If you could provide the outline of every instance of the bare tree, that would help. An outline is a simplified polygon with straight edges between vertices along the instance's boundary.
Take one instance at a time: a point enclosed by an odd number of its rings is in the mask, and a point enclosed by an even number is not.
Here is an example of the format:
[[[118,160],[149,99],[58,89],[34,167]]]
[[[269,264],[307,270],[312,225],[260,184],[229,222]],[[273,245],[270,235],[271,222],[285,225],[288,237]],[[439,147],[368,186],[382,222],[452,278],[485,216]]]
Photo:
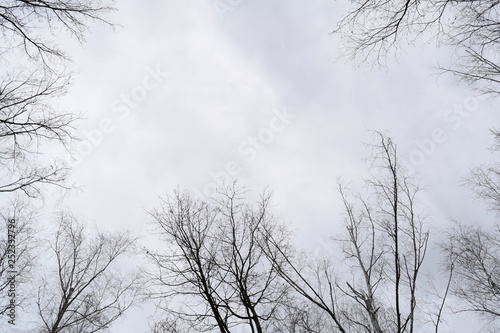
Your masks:
[[[500,91],[499,39],[498,32],[500,25],[498,13],[498,2],[493,0],[479,1],[458,1],[444,0],[423,2],[414,0],[397,1],[373,0],[351,0],[352,8],[340,22],[335,32],[340,32],[350,56],[355,61],[381,63],[389,52],[396,51],[399,45],[408,41],[412,42],[418,38],[435,38],[437,44],[455,47],[454,62],[454,67],[447,69],[461,78],[472,83],[483,92],[498,95]]]
[[[0,29],[4,42],[0,51],[3,56],[10,50],[22,50],[30,59],[39,60],[46,64],[51,60],[55,60],[67,57],[64,51],[59,48],[54,41],[48,40],[47,36],[58,34],[63,29],[79,41],[83,41],[88,21],[97,21],[109,25],[104,16],[113,10],[112,1],[90,0],[71,0],[67,1],[51,0],[42,1],[6,0],[0,7]],[[40,30],[48,32],[47,34],[39,34]]]
[[[219,237],[221,244],[221,256],[219,266],[222,273],[220,278],[225,284],[224,297],[221,298],[232,315],[241,320],[248,321],[251,331],[261,333],[265,331],[266,322],[273,319],[276,309],[280,306],[281,300],[287,293],[287,289],[283,287],[276,270],[269,264],[261,246],[264,240],[262,232],[264,228],[271,231],[275,234],[281,235],[280,231],[268,210],[271,199],[271,194],[266,192],[262,195],[255,208],[243,203],[245,192],[234,185],[225,190],[217,203],[222,217],[219,226]]]
[[[42,70],[31,74],[27,77],[6,77],[0,87],[0,163],[3,175],[0,185],[0,192],[12,192],[20,190],[30,197],[39,196],[42,184],[50,184],[64,187],[64,183],[69,169],[56,161],[48,165],[41,165],[35,161],[41,155],[40,148],[43,144],[50,142],[57,142],[68,148],[71,140],[75,138],[73,124],[76,117],[68,113],[58,113],[50,105],[48,100],[63,95],[68,80],[58,76],[52,71]]]
[[[456,227],[448,231],[448,238],[442,242],[442,247],[447,259],[448,270],[453,277],[449,293],[460,300],[454,310],[477,313],[487,321],[491,323],[498,323],[500,316],[500,225],[483,228],[476,226],[468,226],[457,223]],[[464,183],[471,188],[475,196],[486,203],[491,211],[498,215],[500,211],[500,163],[484,164],[472,169]],[[492,130],[495,143],[492,149],[496,152],[500,152],[500,131]]]
[[[187,303],[191,299],[196,300],[194,304],[202,303],[190,313],[175,311],[172,307],[164,308],[169,312],[173,312],[184,319],[193,330],[209,330],[216,327],[222,332],[229,332],[228,312],[214,290],[218,287],[217,274],[217,268],[214,260],[219,250],[219,244],[211,238],[210,232],[215,229],[216,221],[216,213],[205,203],[193,200],[187,193],[176,192],[174,198],[163,201],[162,207],[151,213],[160,231],[165,237],[165,249],[157,252],[147,251],[156,266],[156,272],[152,275],[159,289],[160,298],[168,301],[179,296],[187,298]]]
[[[39,315],[43,323],[41,331],[53,333],[62,332],[98,332],[107,330],[126,310],[136,302],[139,290],[139,275],[132,270],[120,270],[118,265],[119,261],[130,255],[135,240],[125,233],[106,234],[101,232],[89,235],[86,231],[84,225],[76,221],[71,215],[62,214],[52,247],[56,263],[55,270],[48,274],[52,274],[44,279],[39,289],[36,303]]]
[[[69,59],[65,52],[49,37],[59,35],[63,29],[79,41],[83,40],[89,21],[96,21],[110,25],[104,17],[113,9],[110,1],[73,0],[69,1],[10,1],[4,1],[0,7],[0,66],[0,174],[2,178],[0,185],[0,192],[22,191],[30,197],[39,196],[43,184],[50,184],[65,187],[64,182],[69,169],[54,157],[46,158],[46,144],[59,144],[68,150],[70,142],[76,138],[74,123],[78,117],[66,111],[57,110],[52,106],[51,101],[65,94],[70,78],[65,69],[65,61]],[[49,162],[42,163],[43,158]]]
[[[465,180],[465,184],[470,188],[478,199],[482,200],[489,206],[490,210],[498,214],[500,213],[500,163],[498,162],[488,164],[483,164],[472,169]],[[495,143],[491,149],[495,152],[500,152],[500,131],[494,128],[491,132],[495,140]]]
[[[425,257],[429,235],[423,224],[423,217],[417,213],[417,196],[420,189],[405,174],[399,163],[395,144],[388,138],[377,132],[378,144],[374,145],[374,155],[372,161],[372,172],[366,184],[374,191],[368,196],[350,195],[344,184],[339,184],[339,190],[344,206],[346,215],[345,224],[347,236],[338,240],[345,257],[337,263],[336,258],[325,258],[317,261],[315,265],[305,265],[299,254],[291,246],[275,240],[270,233],[267,239],[269,259],[278,267],[281,277],[299,294],[326,314],[338,332],[413,332],[416,326],[418,311],[418,297],[417,288],[420,270]],[[340,272],[348,271],[351,279],[339,278]],[[348,266],[341,269],[341,263]]]
[[[354,259],[362,277],[360,287],[348,286],[347,294],[362,306],[364,312],[368,314],[374,332],[382,332],[382,327],[378,319],[375,292],[379,289],[384,290],[382,284],[390,285],[389,290],[393,288],[393,302],[390,306],[395,315],[395,321],[388,326],[396,332],[413,332],[415,324],[417,297],[417,281],[427,248],[428,234],[423,225],[423,219],[417,210],[419,187],[404,172],[399,163],[396,146],[391,139],[377,133],[379,143],[374,146],[375,152],[372,161],[376,174],[371,175],[367,183],[373,190],[374,201],[370,203],[358,196],[361,211],[357,216],[341,186],[340,190],[348,216],[346,226],[348,233],[349,247],[345,247],[346,255]]]
[[[205,331],[216,328],[221,332],[229,332],[233,326],[245,326],[252,332],[264,332],[280,306],[280,300],[287,294],[287,288],[280,281],[274,266],[270,265],[260,246],[263,240],[262,228],[273,229],[273,220],[268,211],[270,195],[265,193],[255,207],[242,203],[244,191],[235,185],[226,189],[210,204],[192,199],[187,193],[181,194],[176,191],[175,198],[164,201],[161,209],[151,213],[167,243],[166,248],[150,255],[157,268],[154,278],[160,288],[156,296],[172,303],[174,299],[182,299],[190,311],[186,309],[176,310],[171,307],[166,309],[184,318],[194,330]]]
[[[335,265],[329,258],[318,259],[314,258],[307,254],[297,251],[295,247],[291,244],[290,239],[278,239],[270,232],[266,234],[265,253],[276,268],[278,273],[283,280],[298,295],[314,306],[320,312],[326,317],[325,323],[329,327],[331,332],[348,332],[348,325],[342,309],[342,305],[339,298],[339,290],[336,284],[336,276],[333,269]],[[302,309],[310,309],[309,305],[301,305]]]
[[[473,312],[481,316],[489,323],[497,323],[500,319],[500,226],[490,230],[485,230],[479,227],[470,227],[459,225],[449,232],[448,242],[443,244],[443,248],[448,257],[449,270],[453,272],[453,280],[450,288],[451,294],[459,299],[454,309],[456,311]]]
[[[27,290],[33,281],[32,277],[36,266],[37,252],[37,248],[41,245],[35,235],[37,231],[35,224],[35,211],[23,200],[17,198],[10,201],[8,206],[4,207],[0,215],[2,220],[0,240],[0,292],[2,296],[0,299],[0,315],[7,315],[7,321],[15,318],[15,313],[17,309],[25,307],[30,295]]]

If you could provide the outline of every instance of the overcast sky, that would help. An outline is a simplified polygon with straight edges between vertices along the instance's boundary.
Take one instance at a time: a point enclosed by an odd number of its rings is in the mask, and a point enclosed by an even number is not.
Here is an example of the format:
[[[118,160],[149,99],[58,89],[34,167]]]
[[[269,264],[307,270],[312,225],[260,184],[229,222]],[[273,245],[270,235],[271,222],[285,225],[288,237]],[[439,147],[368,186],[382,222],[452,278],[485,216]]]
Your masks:
[[[392,136],[409,169],[418,175],[422,186],[427,186],[424,199],[429,205],[429,227],[443,228],[451,218],[468,223],[489,223],[493,217],[485,214],[484,204],[471,200],[470,192],[461,186],[461,180],[472,166],[495,158],[487,148],[494,142],[487,129],[498,124],[498,101],[478,98],[469,87],[459,84],[449,74],[438,77],[433,66],[449,63],[449,50],[436,51],[433,43],[424,48],[408,46],[389,59],[387,69],[374,68],[370,63],[358,66],[337,58],[341,57],[340,37],[331,34],[347,5],[342,1],[226,1],[226,7],[220,7],[221,0],[157,1],[121,1],[111,20],[121,25],[114,30],[93,25],[83,48],[70,42],[74,68],[78,70],[69,94],[60,104],[84,115],[82,142],[73,147],[77,153],[70,162],[75,166],[70,180],[81,187],[66,197],[64,205],[103,227],[145,229],[149,220],[145,212],[158,204],[158,198],[179,186],[202,196],[214,189],[217,179],[232,173],[256,195],[267,186],[275,191],[275,212],[298,231],[298,243],[313,250],[328,240],[327,236],[339,231],[342,222],[335,182],[339,176],[360,188],[367,166],[363,161],[369,152],[370,130],[377,130]],[[115,331],[127,333],[146,332],[149,311],[134,309]]]

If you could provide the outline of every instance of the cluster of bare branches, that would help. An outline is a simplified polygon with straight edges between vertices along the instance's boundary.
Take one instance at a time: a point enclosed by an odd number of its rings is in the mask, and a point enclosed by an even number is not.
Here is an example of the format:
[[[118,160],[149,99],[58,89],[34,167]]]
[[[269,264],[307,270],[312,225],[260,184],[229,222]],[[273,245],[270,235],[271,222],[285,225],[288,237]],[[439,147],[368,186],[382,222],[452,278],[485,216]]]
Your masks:
[[[413,332],[419,312],[417,305],[419,294],[417,290],[420,270],[425,257],[429,235],[423,224],[423,217],[418,214],[417,203],[418,187],[405,175],[398,162],[396,147],[391,140],[378,133],[378,144],[374,146],[375,152],[372,165],[378,174],[373,173],[367,183],[373,190],[372,196],[351,195],[346,187],[340,182],[339,191],[344,205],[346,216],[345,222],[346,238],[338,239],[345,258],[340,262],[333,262],[331,257],[320,259],[313,265],[303,265],[299,255],[284,250],[283,245],[278,242],[269,233],[270,260],[278,266],[281,277],[299,294],[327,315],[338,332]],[[339,267],[347,263],[347,272],[339,276]],[[351,280],[344,277],[351,276]]]
[[[40,196],[43,184],[50,184],[64,187],[68,169],[61,161],[51,157],[52,161],[41,163],[39,158],[45,152],[43,145],[51,143],[58,144],[68,150],[72,140],[76,139],[74,122],[79,117],[67,111],[56,110],[51,102],[65,94],[71,76],[65,72],[64,61],[69,59],[65,52],[50,38],[65,30],[79,41],[83,40],[89,21],[98,21],[104,24],[111,25],[105,18],[106,14],[113,10],[110,1],[91,1],[83,0],[61,1],[3,1],[0,7],[0,30],[1,34],[0,61],[2,65],[0,84],[0,174],[2,178],[0,185],[0,192],[9,192],[22,191],[30,197]]]
[[[21,192],[31,198],[39,197],[46,184],[59,186],[64,188],[69,169],[59,158],[46,155],[48,144],[59,145],[69,151],[71,142],[77,138],[74,124],[78,117],[70,112],[56,109],[52,102],[65,94],[71,77],[65,69],[69,56],[54,39],[64,31],[79,42],[83,42],[88,25],[94,21],[111,26],[105,16],[113,10],[113,0],[48,0],[42,1],[6,0],[0,6],[0,193]],[[139,276],[134,270],[127,271],[117,268],[118,263],[132,252],[135,239],[124,233],[108,234],[98,231],[90,235],[85,226],[69,214],[61,214],[57,229],[51,241],[53,256],[40,259],[42,238],[34,225],[35,214],[27,203],[16,199],[2,213],[0,244],[0,314],[4,315],[10,305],[19,309],[30,296],[22,286],[31,283],[38,283],[38,292],[34,298],[40,322],[37,332],[95,332],[108,330],[112,323],[137,301]],[[45,272],[42,279],[34,279],[34,266]],[[23,310],[28,311],[33,304],[26,304]]]
[[[118,233],[108,234],[101,232],[89,233],[85,225],[77,221],[73,216],[66,214],[61,214],[58,228],[51,243],[55,261],[54,269],[50,271],[44,278],[38,289],[37,302],[38,313],[43,323],[40,332],[56,333],[61,332],[97,332],[107,330],[113,322],[137,301],[140,289],[141,278],[138,272],[133,269],[120,269],[120,259],[123,266],[123,259],[133,253],[135,239],[126,233]]]
[[[2,167],[3,179],[0,185],[0,192],[12,192],[20,190],[30,197],[34,197],[40,194],[40,185],[49,184],[63,186],[68,170],[62,163],[55,161],[49,165],[41,165],[35,160],[41,155],[40,146],[48,142],[58,142],[68,149],[70,141],[74,138],[73,123],[76,117],[70,113],[60,113],[53,109],[49,102],[53,99],[60,96],[66,91],[67,78],[60,77],[52,71],[45,69],[29,73],[29,77],[23,77],[19,74],[15,77],[9,75],[5,77],[0,85],[0,163]]]
[[[447,45],[455,48],[455,63],[453,68],[441,68],[455,74],[460,78],[474,84],[482,92],[496,95],[500,94],[500,59],[499,38],[500,20],[498,4],[497,0],[472,1],[434,0],[425,2],[413,0],[398,1],[394,0],[351,0],[352,8],[340,22],[335,32],[340,32],[344,41],[349,57],[355,61],[375,63],[379,64],[383,62],[387,54],[398,49],[399,45],[408,41],[413,42],[418,38],[435,39],[438,45]]]
[[[222,332],[230,332],[233,327],[246,327],[253,332],[265,332],[268,324],[275,315],[280,304],[287,292],[287,287],[279,281],[277,269],[267,260],[262,248],[263,236],[262,231],[272,225],[273,219],[268,210],[270,196],[265,193],[255,207],[242,203],[243,189],[233,186],[228,188],[213,203],[207,203],[194,199],[186,193],[176,192],[173,198],[166,199],[159,210],[151,212],[155,224],[166,242],[163,250],[147,252],[154,264],[156,273],[151,273],[156,289],[154,295],[161,300],[160,304],[169,312],[183,319],[184,324],[193,331],[205,331],[216,328]],[[176,308],[171,304],[185,304]]]
[[[64,28],[70,35],[80,41],[84,40],[89,21],[97,21],[110,26],[109,21],[105,19],[105,15],[113,10],[112,1],[90,0],[74,0],[64,1],[54,0],[40,1],[6,0],[0,7],[0,30],[4,42],[0,50],[0,54],[4,54],[13,50],[22,50],[30,59],[40,61],[47,65],[53,60],[68,59],[66,53],[56,45],[54,41],[48,40],[47,36],[57,34]],[[46,35],[39,34],[42,30]]]
[[[496,162],[497,163],[483,164],[472,169],[466,179],[466,184],[473,192],[477,198],[487,203],[491,211],[496,213],[500,213],[500,163]],[[500,131],[493,129],[491,132],[496,142],[492,148],[494,152],[500,152]]]
[[[20,324],[21,317],[32,316],[34,323],[36,327],[33,333],[94,332],[108,331],[112,324],[132,306],[140,301],[139,296],[143,294],[144,280],[138,267],[132,260],[137,252],[135,245],[137,237],[132,237],[128,232],[108,233],[97,230],[91,232],[89,227],[68,213],[61,213],[55,231],[46,239],[40,232],[40,227],[36,225],[37,213],[27,201],[18,198],[5,207],[1,216],[3,226],[7,231],[0,234],[0,314],[2,318],[0,329],[9,331]]]
[[[155,286],[152,294],[166,314],[151,330],[156,333],[197,331],[244,332],[413,332],[422,327],[439,333],[447,311],[474,311],[490,322],[495,322],[499,316],[500,230],[486,232],[479,228],[460,227],[449,230],[448,237],[441,239],[445,272],[443,290],[437,290],[431,281],[423,280],[422,268],[427,254],[430,233],[425,223],[426,215],[419,199],[421,189],[400,164],[395,142],[377,131],[366,187],[372,190],[361,194],[354,193],[339,179],[338,188],[344,211],[344,235],[332,239],[339,251],[318,256],[298,250],[293,243],[291,231],[269,213],[271,196],[266,191],[254,207],[244,203],[245,192],[233,186],[225,189],[209,203],[194,199],[186,192],[179,192],[163,201],[161,208],[150,213],[164,242],[162,248],[156,251],[149,249],[148,254],[153,264],[150,276]],[[457,302],[446,302],[451,297]]]
[[[451,294],[459,300],[454,307],[454,311],[475,313],[484,318],[487,323],[497,323],[500,319],[500,226],[490,230],[479,227],[474,227],[459,225],[449,233],[449,241],[442,248],[448,256],[448,268],[453,275],[453,279],[450,290]]]
[[[449,292],[459,300],[453,310],[463,312],[469,312],[477,314],[492,326],[498,325],[500,319],[500,224],[490,227],[472,226],[457,224],[455,228],[449,231],[446,242],[442,243],[443,252],[447,255],[447,268],[453,277]],[[471,171],[466,179],[466,185],[470,187],[477,198],[485,202],[491,211],[497,215],[500,211],[500,163],[482,164]],[[491,130],[495,140],[494,151],[499,152],[500,134],[499,130]]]
[[[35,225],[36,213],[26,201],[17,198],[11,200],[6,207],[2,207],[2,212],[0,215],[2,227],[5,231],[0,234],[0,292],[2,296],[0,299],[0,315],[4,315],[11,304],[11,299],[15,298],[17,307],[23,307],[28,306],[30,296],[27,290],[29,285],[34,282],[33,277],[36,266],[36,260],[41,241],[36,236],[37,229]],[[11,283],[15,283],[15,290],[9,290],[11,287]]]
[[[404,173],[398,162],[396,147],[390,139],[379,134],[372,165],[378,173],[373,173],[367,184],[374,190],[371,196],[351,195],[345,185],[339,184],[339,190],[345,209],[345,237],[337,241],[343,251],[343,258],[324,257],[316,259],[309,254],[298,251],[291,241],[291,232],[269,214],[270,195],[264,194],[254,209],[242,204],[243,193],[234,188],[228,188],[210,204],[193,199],[188,194],[176,192],[175,197],[164,202],[160,210],[152,212],[155,222],[166,241],[165,248],[159,252],[149,253],[156,269],[153,278],[159,288],[155,296],[159,297],[168,313],[184,319],[190,329],[200,331],[215,329],[225,332],[245,323],[251,332],[271,331],[276,332],[412,332],[422,314],[419,309],[419,274],[426,253],[429,234],[424,225],[424,219],[418,212],[418,194],[420,190]],[[179,329],[179,322],[170,320],[155,325],[155,332],[169,332],[165,325]],[[176,300],[187,306],[175,308]]]

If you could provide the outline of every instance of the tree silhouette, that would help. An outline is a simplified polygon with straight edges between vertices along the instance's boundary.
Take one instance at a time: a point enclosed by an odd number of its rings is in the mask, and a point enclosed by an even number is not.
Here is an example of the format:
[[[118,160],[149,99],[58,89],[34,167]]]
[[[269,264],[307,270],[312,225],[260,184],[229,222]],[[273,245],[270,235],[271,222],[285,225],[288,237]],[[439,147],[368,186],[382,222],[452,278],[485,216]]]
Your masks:
[[[104,24],[111,25],[104,17],[113,9],[108,1],[71,0],[67,1],[16,1],[11,0],[3,2],[0,8],[0,30],[1,34],[0,59],[0,174],[2,178],[0,185],[0,192],[9,192],[22,191],[30,197],[40,196],[43,185],[50,184],[64,187],[68,169],[58,158],[44,155],[48,144],[57,144],[68,150],[71,142],[77,138],[74,124],[78,116],[66,111],[57,110],[52,104],[53,100],[59,98],[66,93],[70,78],[65,65],[69,57],[49,36],[57,36],[64,30],[79,41],[83,41],[89,21],[98,21]]]
[[[269,260],[277,267],[280,275],[287,284],[308,302],[322,312],[332,325],[335,332],[413,332],[418,318],[428,317],[419,310],[418,303],[423,296],[418,287],[421,267],[424,261],[429,234],[424,225],[422,214],[419,214],[418,197],[420,189],[405,173],[399,162],[396,147],[393,141],[380,133],[376,133],[378,143],[373,146],[374,154],[371,159],[371,173],[366,185],[373,191],[364,195],[352,194],[343,183],[339,181],[339,192],[344,206],[346,236],[335,241],[343,252],[343,258],[326,257],[306,260],[290,243],[276,240],[270,231],[267,238],[267,252]]]
[[[156,289],[155,296],[161,300],[167,312],[184,319],[184,325],[195,331],[204,331],[217,328],[221,332],[230,332],[233,326],[246,327],[252,332],[265,332],[281,304],[281,300],[287,293],[287,289],[279,280],[279,276],[274,266],[270,265],[261,247],[263,240],[262,230],[275,229],[272,216],[268,212],[270,198],[269,194],[264,194],[254,207],[243,203],[244,190],[235,185],[225,188],[210,204],[194,199],[186,193],[176,192],[174,197],[164,201],[161,208],[152,212],[154,222],[164,239],[165,245],[162,250],[148,252],[156,268],[152,276]],[[180,302],[186,306],[177,310],[168,305],[176,301]]]
[[[440,69],[452,72],[462,79],[471,83],[482,92],[496,95],[500,94],[500,55],[498,31],[500,27],[497,2],[492,0],[480,1],[453,1],[449,0],[425,2],[414,0],[397,1],[373,0],[350,0],[352,7],[345,17],[339,22],[338,27],[335,31],[341,34],[349,57],[355,61],[381,64],[390,52],[395,52],[402,44],[407,42],[412,43],[419,38],[426,40],[435,38],[437,45],[447,45],[453,47],[454,51],[453,57],[454,63],[453,67]]]
[[[38,312],[43,324],[42,331],[51,333],[66,332],[97,332],[105,330],[131,306],[136,302],[139,291],[140,278],[137,272],[130,270],[126,272],[120,272],[118,261],[131,253],[135,239],[124,233],[107,234],[100,232],[89,234],[83,224],[78,222],[73,216],[61,213],[59,227],[55,233],[51,246],[55,259],[55,269],[47,273],[38,290],[37,303]]]

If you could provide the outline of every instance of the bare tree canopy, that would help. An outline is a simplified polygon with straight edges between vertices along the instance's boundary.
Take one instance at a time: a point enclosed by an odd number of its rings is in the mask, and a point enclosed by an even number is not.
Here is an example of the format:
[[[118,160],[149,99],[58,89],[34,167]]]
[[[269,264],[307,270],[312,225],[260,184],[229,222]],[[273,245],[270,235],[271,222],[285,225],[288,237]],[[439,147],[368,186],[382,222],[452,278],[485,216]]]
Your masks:
[[[418,38],[435,39],[437,44],[450,46],[454,48],[454,68],[442,68],[455,74],[460,78],[474,84],[480,91],[496,95],[500,94],[500,51],[499,44],[500,15],[497,1],[488,0],[482,1],[452,1],[448,0],[423,2],[414,0],[399,1],[395,0],[351,0],[352,9],[340,22],[335,32],[341,32],[349,57],[356,62],[382,63],[387,54],[397,49],[401,44],[414,41]]]
[[[47,184],[62,185],[68,171],[66,167],[55,161],[50,165],[40,165],[35,161],[41,153],[40,147],[49,142],[57,142],[68,148],[70,141],[75,138],[73,123],[77,117],[69,113],[60,113],[53,109],[49,101],[64,94],[66,90],[67,78],[61,77],[49,70],[41,70],[29,74],[24,78],[21,73],[16,76],[6,76],[0,86],[0,164],[2,168],[3,176],[0,185],[0,192],[12,192],[20,190],[29,196],[34,197],[40,193],[40,185]]]
[[[454,310],[475,313],[494,326],[500,322],[500,227],[498,223],[491,227],[469,226],[457,223],[456,227],[448,231],[448,238],[441,244],[447,259],[447,266],[453,277],[450,290],[452,295],[458,299]],[[500,212],[500,163],[484,164],[472,169],[467,178],[465,183],[473,192],[477,198],[485,202],[489,209],[498,216]],[[492,149],[497,153],[500,151],[500,131],[492,130],[495,143]]]
[[[175,192],[174,196],[164,201],[161,208],[151,212],[155,224],[165,241],[164,249],[148,252],[154,267],[151,274],[156,288],[152,295],[160,299],[167,316],[153,327],[154,332],[212,331],[230,332],[238,327],[247,327],[250,332],[291,332],[413,332],[420,323],[428,320],[428,314],[420,307],[427,286],[421,282],[420,271],[426,255],[429,233],[424,224],[425,217],[419,203],[420,188],[404,172],[399,163],[396,145],[384,135],[377,133],[370,177],[367,184],[372,191],[365,195],[353,194],[340,182],[339,189],[345,213],[345,237],[334,240],[343,255],[316,257],[297,250],[286,225],[278,223],[269,212],[270,195],[263,195],[255,207],[244,203],[245,192],[233,186],[225,190],[210,203],[194,199],[187,193]],[[436,313],[432,313],[437,331],[444,299]]]
[[[488,205],[490,209],[498,214],[500,211],[500,162],[494,162],[496,163],[483,164],[472,169],[467,177],[465,182],[468,187],[470,187],[477,198],[483,200]],[[495,152],[500,153],[500,131],[493,129],[491,132],[495,140],[495,144],[492,148]]]
[[[51,155],[48,162],[42,163],[41,161],[48,144],[60,145],[68,151],[71,142],[77,138],[74,124],[78,116],[66,111],[56,110],[51,101],[65,95],[71,77],[66,72],[65,60],[70,59],[53,39],[64,30],[79,41],[83,40],[89,21],[97,21],[110,25],[104,16],[112,10],[112,1],[71,0],[73,1],[4,1],[0,7],[0,139],[0,193],[20,191],[31,197],[39,196],[44,183],[63,187],[69,170],[64,164]]]
[[[82,223],[78,222],[73,216],[66,214],[61,214],[59,227],[54,236],[52,248],[56,265],[54,270],[45,278],[38,291],[37,304],[38,312],[43,324],[42,331],[51,333],[66,332],[99,332],[107,330],[117,318],[123,315],[126,310],[136,302],[139,289],[139,275],[131,269],[127,271],[119,268],[118,262],[131,253],[135,240],[126,233],[108,234],[100,232],[90,234]]]
[[[84,40],[84,34],[89,20],[98,21],[106,24],[110,23],[103,18],[105,14],[112,10],[111,1],[91,0],[76,0],[62,1],[58,0],[40,1],[9,0],[3,2],[0,8],[0,29],[3,41],[0,51],[0,55],[13,50],[22,50],[31,59],[40,60],[46,64],[48,60],[67,57],[64,51],[58,47],[54,41],[50,40],[45,36],[58,34],[60,30],[65,30],[80,41]],[[40,35],[40,31],[45,32]]]
[[[426,253],[429,234],[424,225],[424,217],[419,206],[418,199],[420,188],[404,172],[399,163],[396,147],[392,140],[377,132],[377,142],[373,147],[372,170],[367,185],[372,191],[364,195],[353,194],[340,182],[339,191],[345,210],[345,223],[346,237],[335,240],[343,252],[343,258],[319,258],[314,264],[306,264],[303,256],[293,250],[293,246],[284,246],[282,241],[276,241],[271,233],[268,233],[267,242],[269,259],[273,262],[284,281],[308,302],[329,319],[334,331],[343,332],[413,332],[421,319],[428,316],[418,308],[418,303],[423,297],[420,280],[420,272]],[[327,328],[319,331],[332,331]]]
[[[449,267],[453,275],[453,281],[451,288],[451,294],[459,299],[455,306],[454,311],[472,312],[484,317],[487,323],[500,322],[500,226],[490,230],[485,230],[479,227],[469,227],[460,225],[449,232],[449,240],[443,247],[448,256]]]
[[[244,190],[235,186],[226,188],[212,203],[206,203],[192,198],[186,193],[175,192],[175,196],[164,201],[161,208],[151,213],[157,226],[165,241],[165,249],[148,253],[156,267],[152,278],[158,289],[155,296],[160,298],[167,311],[183,319],[185,325],[193,331],[206,331],[217,328],[221,332],[230,332],[232,327],[246,327],[252,332],[265,332],[288,290],[279,281],[279,276],[274,266],[269,263],[261,247],[263,239],[262,228],[275,230],[272,217],[268,211],[270,196],[266,193],[254,206],[243,203]],[[186,305],[178,310],[171,304],[177,301]],[[164,321],[164,325],[170,324],[170,328],[175,323]]]
[[[15,306],[22,307],[29,302],[30,294],[27,290],[32,286],[34,272],[37,266],[36,262],[38,251],[40,247],[40,240],[36,238],[37,229],[35,225],[36,214],[34,210],[28,205],[26,201],[17,198],[8,202],[8,207],[2,207],[2,211],[0,214],[1,221],[0,234],[0,292],[2,296],[0,299],[0,315],[6,315],[7,310],[12,306],[11,300],[15,299]]]

